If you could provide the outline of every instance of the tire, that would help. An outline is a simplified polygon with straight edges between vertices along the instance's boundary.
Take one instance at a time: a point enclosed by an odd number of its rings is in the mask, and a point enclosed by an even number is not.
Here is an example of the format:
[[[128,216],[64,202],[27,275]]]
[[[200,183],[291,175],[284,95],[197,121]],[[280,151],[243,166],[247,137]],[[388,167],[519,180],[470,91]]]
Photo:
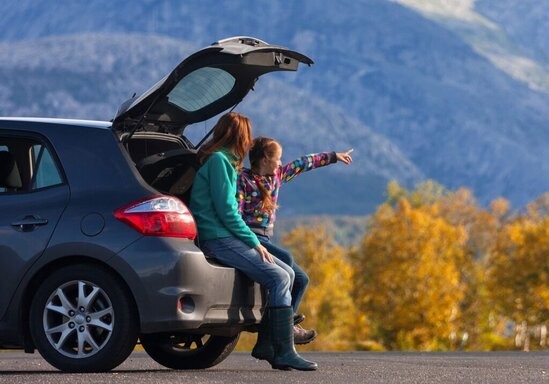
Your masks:
[[[103,267],[82,264],[60,268],[45,278],[38,288],[31,303],[29,322],[31,335],[36,347],[45,360],[58,369],[68,372],[102,372],[109,371],[123,362],[132,351],[136,343],[138,334],[138,317],[131,298],[117,278]]]
[[[160,364],[166,367],[179,370],[196,369],[205,369],[216,365],[223,361],[235,348],[239,338],[239,334],[229,337],[206,335],[200,335],[179,333],[177,334],[149,334],[140,336],[140,340],[143,347],[150,357]]]

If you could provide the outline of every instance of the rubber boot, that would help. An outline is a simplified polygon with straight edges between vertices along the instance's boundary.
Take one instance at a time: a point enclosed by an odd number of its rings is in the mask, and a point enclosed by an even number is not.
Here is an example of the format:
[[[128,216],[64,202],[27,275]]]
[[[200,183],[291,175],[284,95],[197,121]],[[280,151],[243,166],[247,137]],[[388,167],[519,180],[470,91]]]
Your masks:
[[[259,327],[257,340],[251,354],[254,358],[268,361],[272,366],[272,361],[274,356],[274,352],[271,340],[269,321],[269,308],[267,307],[264,311]]]
[[[287,370],[292,369],[307,371],[315,370],[319,369],[317,363],[304,359],[296,352],[294,345],[293,314],[292,307],[271,307],[269,315],[270,334],[274,352],[274,356],[271,362],[272,367],[275,369]]]

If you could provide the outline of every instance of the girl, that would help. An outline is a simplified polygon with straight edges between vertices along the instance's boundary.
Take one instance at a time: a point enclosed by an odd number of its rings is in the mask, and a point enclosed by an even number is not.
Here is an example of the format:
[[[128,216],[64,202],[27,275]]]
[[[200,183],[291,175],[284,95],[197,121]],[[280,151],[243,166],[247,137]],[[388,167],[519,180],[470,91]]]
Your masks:
[[[291,267],[295,275],[295,279],[291,292],[294,315],[294,343],[299,344],[305,344],[313,340],[316,336],[316,330],[306,330],[297,325],[305,317],[297,312],[309,280],[308,276],[299,266],[288,251],[271,243],[276,215],[278,195],[280,187],[304,172],[340,161],[348,165],[353,161],[351,155],[352,149],[342,153],[320,153],[304,156],[283,166],[281,165],[282,147],[276,140],[264,137],[258,137],[254,141],[249,153],[251,169],[243,169],[239,175],[237,196],[238,208],[245,222],[256,235],[267,251]]]
[[[296,353],[293,340],[291,296],[290,291],[294,277],[294,271],[283,262],[272,256],[260,243],[256,235],[247,227],[238,211],[238,205],[235,198],[236,190],[237,171],[241,168],[244,157],[252,142],[252,129],[250,119],[240,114],[231,112],[222,116],[214,127],[212,138],[199,149],[198,158],[201,164],[193,183],[190,204],[196,223],[201,247],[205,253],[217,259],[224,264],[239,270],[269,291],[269,303],[263,317],[259,332],[262,343],[258,348],[263,351],[262,357],[270,362],[273,368],[280,369],[317,370],[317,364],[306,360]]]

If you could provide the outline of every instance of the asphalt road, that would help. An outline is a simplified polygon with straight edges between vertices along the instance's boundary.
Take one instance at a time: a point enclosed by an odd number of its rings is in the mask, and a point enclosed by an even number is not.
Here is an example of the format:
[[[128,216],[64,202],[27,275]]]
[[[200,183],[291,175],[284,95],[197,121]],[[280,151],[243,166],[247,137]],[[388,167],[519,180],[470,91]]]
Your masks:
[[[207,370],[175,371],[164,368],[156,363],[143,352],[135,352],[120,366],[112,372],[97,374],[68,374],[59,372],[45,362],[38,353],[29,355],[19,352],[0,352],[0,383],[18,384],[37,383],[57,384],[98,383],[116,383],[147,384],[158,383],[197,384],[232,383],[260,384],[281,383],[287,384],[302,383],[327,384],[340,383],[348,384],[361,383],[425,383],[488,383],[501,384],[522,383],[549,384],[549,352],[462,353],[390,353],[368,352],[338,353],[304,353],[303,357],[319,362],[320,369],[315,372],[284,371],[272,370],[267,363],[255,360],[248,353],[233,353],[225,361],[213,368]]]

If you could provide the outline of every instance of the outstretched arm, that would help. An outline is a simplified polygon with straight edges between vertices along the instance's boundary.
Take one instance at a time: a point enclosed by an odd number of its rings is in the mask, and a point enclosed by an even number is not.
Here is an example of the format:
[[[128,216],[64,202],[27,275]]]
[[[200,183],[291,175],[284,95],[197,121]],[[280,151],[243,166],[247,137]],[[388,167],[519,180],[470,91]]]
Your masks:
[[[340,161],[346,164],[350,164],[352,162],[352,158],[350,154],[353,150],[352,148],[346,152],[339,153],[333,152],[326,152],[307,155],[293,161],[279,168],[278,172],[282,183],[286,183],[292,180],[297,176],[307,171],[325,166]]]

